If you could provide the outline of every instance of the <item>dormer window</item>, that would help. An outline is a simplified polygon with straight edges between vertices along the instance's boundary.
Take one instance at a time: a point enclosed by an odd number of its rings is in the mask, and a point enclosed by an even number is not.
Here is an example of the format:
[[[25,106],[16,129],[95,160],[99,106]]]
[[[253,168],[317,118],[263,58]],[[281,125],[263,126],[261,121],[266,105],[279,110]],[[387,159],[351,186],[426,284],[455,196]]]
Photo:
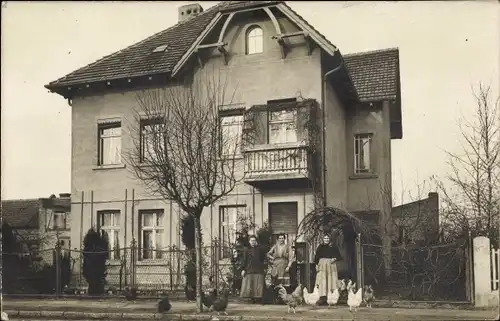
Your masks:
[[[250,28],[247,33],[246,42],[246,53],[249,54],[253,54],[262,53],[263,51],[263,32],[262,28],[261,28],[257,26]]]

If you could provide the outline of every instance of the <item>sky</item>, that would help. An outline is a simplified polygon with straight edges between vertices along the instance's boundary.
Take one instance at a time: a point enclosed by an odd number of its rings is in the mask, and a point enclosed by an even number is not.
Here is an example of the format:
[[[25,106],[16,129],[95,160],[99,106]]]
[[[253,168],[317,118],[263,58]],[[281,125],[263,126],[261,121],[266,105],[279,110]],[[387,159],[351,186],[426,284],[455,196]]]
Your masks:
[[[449,170],[445,151],[459,152],[461,146],[458,122],[461,117],[469,119],[474,116],[474,103],[471,90],[481,82],[491,85],[494,94],[498,96],[500,49],[500,6],[497,1],[369,2],[313,2],[289,1],[289,5],[341,50],[342,54],[380,49],[398,47],[400,55],[403,125],[403,139],[392,141],[393,192],[396,204],[416,197],[431,186],[425,183],[432,174],[444,178]],[[2,199],[37,198],[70,191],[71,141],[71,109],[62,97],[48,92],[43,86],[48,83],[115,51],[122,49],[176,23],[178,13],[177,8],[187,2],[178,1],[156,2],[54,2],[2,1],[1,76],[1,189]],[[205,9],[218,2],[200,2]]]

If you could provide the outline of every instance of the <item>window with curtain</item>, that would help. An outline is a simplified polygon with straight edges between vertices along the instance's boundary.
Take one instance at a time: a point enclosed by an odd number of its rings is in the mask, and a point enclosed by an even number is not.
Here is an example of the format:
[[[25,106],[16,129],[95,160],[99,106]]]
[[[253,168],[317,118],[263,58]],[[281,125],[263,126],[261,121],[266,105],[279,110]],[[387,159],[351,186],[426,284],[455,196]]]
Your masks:
[[[255,27],[250,28],[247,33],[246,44],[246,48],[247,54],[253,54],[262,53],[263,51],[263,29],[257,26],[253,26]]]
[[[232,245],[234,245],[236,240],[236,234],[238,230],[238,220],[245,215],[246,205],[231,205],[227,206],[220,206],[220,230],[221,252],[221,258],[230,258],[232,255]]]
[[[279,111],[269,111],[269,144],[279,144],[286,143],[297,142],[297,130],[296,126],[297,120],[297,114],[295,110],[283,110]]]
[[[121,164],[121,125],[122,124],[119,122],[108,124],[98,124],[98,165],[108,165]]]
[[[372,172],[371,156],[371,152],[372,134],[356,134],[354,140],[354,170],[355,174],[370,173]]]
[[[99,230],[105,232],[108,236],[110,255],[109,259],[112,260],[120,259],[120,244],[119,240],[120,228],[120,210],[111,210],[107,211],[98,211],[98,220]]]
[[[142,250],[141,253],[141,259],[161,259],[163,256],[163,248],[164,226],[163,222],[164,212],[163,210],[143,210],[139,212],[141,229],[141,235],[140,246]]]
[[[243,114],[237,115],[221,115],[221,137],[222,141],[221,152],[221,156],[229,157],[234,156],[239,156],[241,153],[241,143],[243,123]]]
[[[67,219],[68,213],[64,212],[54,212],[52,216],[51,229],[56,230],[65,230],[69,228],[67,225]]]

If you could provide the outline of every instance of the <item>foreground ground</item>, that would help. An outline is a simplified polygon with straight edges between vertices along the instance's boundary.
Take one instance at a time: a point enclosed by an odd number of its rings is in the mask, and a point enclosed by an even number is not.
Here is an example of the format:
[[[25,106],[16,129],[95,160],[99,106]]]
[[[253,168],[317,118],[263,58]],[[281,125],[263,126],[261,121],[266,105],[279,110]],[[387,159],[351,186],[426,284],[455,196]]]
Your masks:
[[[139,319],[158,319],[171,320],[180,319],[179,315],[182,315],[182,320],[210,320],[211,313],[203,312],[204,317],[195,316],[195,304],[180,301],[172,302],[172,310],[163,316],[156,315],[157,300],[138,300],[134,302],[129,302],[122,299],[91,300],[71,299],[14,299],[4,298],[2,304],[3,310],[11,313],[11,320],[70,320],[85,320],[103,318],[103,313],[114,314],[114,317],[109,316],[104,319],[120,319],[124,320]],[[347,306],[339,306],[335,308],[302,306],[298,308],[296,314],[287,314],[287,306],[273,305],[254,305],[239,303],[230,303],[227,311],[230,317],[219,317],[220,320],[333,320],[473,320],[495,320],[498,316],[498,309],[482,310],[451,309],[435,308],[387,308],[375,306],[371,309],[362,306],[358,311],[351,314]],[[21,311],[20,315],[16,316],[16,311]]]

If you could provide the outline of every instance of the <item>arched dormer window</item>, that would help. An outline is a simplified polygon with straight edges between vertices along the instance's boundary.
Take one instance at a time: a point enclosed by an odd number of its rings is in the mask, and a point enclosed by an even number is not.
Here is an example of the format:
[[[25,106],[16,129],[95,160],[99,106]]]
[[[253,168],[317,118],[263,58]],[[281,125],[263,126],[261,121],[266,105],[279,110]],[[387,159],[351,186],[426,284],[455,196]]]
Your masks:
[[[263,29],[257,26],[255,26],[248,29],[246,37],[246,54],[253,54],[262,53],[263,51]]]

